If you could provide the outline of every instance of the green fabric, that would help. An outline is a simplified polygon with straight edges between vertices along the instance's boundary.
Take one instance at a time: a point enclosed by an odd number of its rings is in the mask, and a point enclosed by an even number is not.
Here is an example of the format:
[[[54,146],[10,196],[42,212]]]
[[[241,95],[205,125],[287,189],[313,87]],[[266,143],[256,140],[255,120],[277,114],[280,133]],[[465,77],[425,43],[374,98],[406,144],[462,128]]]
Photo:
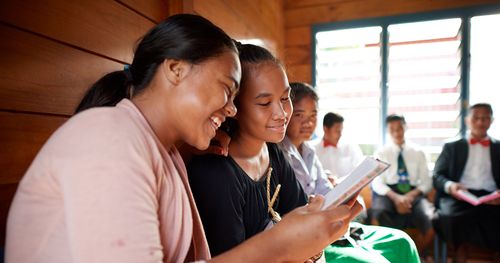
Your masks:
[[[351,223],[350,227],[361,227],[364,232],[362,236],[363,240],[357,241],[356,247],[351,245],[345,246],[330,245],[324,250],[325,254],[326,262],[343,263],[353,262],[380,263],[402,262],[407,263],[419,263],[420,259],[414,242],[406,233],[400,230],[385,227],[364,225],[357,223]]]

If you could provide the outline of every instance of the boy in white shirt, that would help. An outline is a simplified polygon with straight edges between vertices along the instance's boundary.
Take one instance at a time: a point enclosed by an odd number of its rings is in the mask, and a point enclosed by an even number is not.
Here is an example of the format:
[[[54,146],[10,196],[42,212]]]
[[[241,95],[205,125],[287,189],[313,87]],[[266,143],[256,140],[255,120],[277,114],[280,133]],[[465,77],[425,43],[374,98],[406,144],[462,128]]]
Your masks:
[[[372,223],[380,225],[402,229],[410,227],[415,227],[419,230],[416,240],[417,246],[422,252],[430,246],[434,235],[432,224],[432,220],[435,210],[433,205],[426,199],[426,195],[432,188],[432,179],[430,176],[424,152],[415,145],[405,140],[406,122],[403,116],[394,114],[386,117],[386,123],[392,141],[376,152],[376,157],[391,164],[390,168],[380,176],[376,177],[372,183],[372,188],[375,193],[372,203]]]
[[[347,143],[341,140],[342,135],[344,118],[340,115],[336,113],[328,112],[323,119],[323,125],[324,135],[322,140],[315,145],[316,152],[325,170],[334,179],[344,177],[363,160],[363,155],[359,146],[357,145]]]

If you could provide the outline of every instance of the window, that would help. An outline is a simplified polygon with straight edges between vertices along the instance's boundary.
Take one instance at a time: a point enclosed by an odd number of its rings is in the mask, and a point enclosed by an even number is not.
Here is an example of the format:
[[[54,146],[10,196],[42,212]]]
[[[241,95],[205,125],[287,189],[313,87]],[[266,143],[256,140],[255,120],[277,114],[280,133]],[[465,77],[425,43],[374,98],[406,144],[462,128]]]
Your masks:
[[[451,10],[429,14],[400,16],[338,23],[327,25],[320,25],[313,28],[315,45],[313,84],[320,95],[320,119],[328,111],[338,112],[345,117],[344,138],[360,144],[365,154],[372,154],[375,148],[383,144],[388,138],[384,137],[386,128],[383,120],[388,114],[397,113],[405,116],[409,128],[406,134],[407,139],[422,146],[427,155],[431,170],[446,139],[465,134],[464,116],[469,105],[480,102],[489,102],[499,116],[500,104],[499,70],[496,65],[500,59],[500,36],[497,32],[500,27],[500,4],[473,8]],[[490,129],[489,134],[498,138],[500,134],[500,121],[496,120]],[[318,127],[317,134],[322,135],[322,127]]]
[[[388,84],[388,114],[404,114],[408,127],[405,138],[423,147],[431,164],[435,162],[441,151],[443,140],[458,135],[460,128],[459,116],[460,108],[460,82],[461,74],[460,70],[461,55],[460,48],[461,40],[460,35],[461,19],[440,20],[400,24],[388,26],[389,39]]]
[[[380,67],[381,63],[380,54],[380,39],[381,27],[367,27],[318,33],[316,36],[318,44],[316,48],[318,77],[317,82],[317,91],[320,98],[318,120],[322,120],[324,115],[331,111],[341,114],[345,119],[343,136],[350,141],[356,141],[366,151],[370,154],[374,151],[380,136],[379,119],[380,104],[379,106],[380,92],[379,86],[380,80]],[[358,119],[364,119],[364,124],[373,128],[368,132],[363,129],[359,129]],[[322,134],[322,125],[317,126],[317,133]]]
[[[481,102],[486,102],[492,105],[494,113],[497,117],[490,128],[489,134],[499,140],[500,134],[500,71],[497,63],[500,63],[500,34],[497,33],[500,26],[500,15],[489,15],[487,16],[480,16],[472,17],[471,22],[471,60],[470,95],[469,99],[470,105]]]

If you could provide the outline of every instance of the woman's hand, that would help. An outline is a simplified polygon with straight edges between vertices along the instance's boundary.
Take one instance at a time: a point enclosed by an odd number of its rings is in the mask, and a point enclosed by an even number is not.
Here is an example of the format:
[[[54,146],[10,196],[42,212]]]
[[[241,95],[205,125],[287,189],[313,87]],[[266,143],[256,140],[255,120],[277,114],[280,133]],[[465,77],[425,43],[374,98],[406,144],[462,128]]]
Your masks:
[[[335,208],[328,208],[325,210],[321,210],[325,199],[321,196],[311,197],[308,205],[297,208],[286,215],[279,223],[269,230],[260,233],[247,240],[238,246],[212,259],[210,262],[229,262],[233,263],[244,262],[298,262],[303,263],[345,234],[348,228],[350,221],[360,213],[362,209],[361,205],[357,202],[355,197],[346,204]]]
[[[321,210],[325,199],[321,196],[311,197],[308,205],[296,209],[288,214],[273,228],[268,231],[272,231],[276,241],[276,245],[280,246],[278,249],[280,255],[285,257],[283,261],[304,262],[309,258],[322,250],[327,246],[341,237],[345,234],[349,226],[349,222],[362,211],[362,207],[356,200],[356,198],[351,199],[347,204],[334,208],[329,208],[325,210]]]

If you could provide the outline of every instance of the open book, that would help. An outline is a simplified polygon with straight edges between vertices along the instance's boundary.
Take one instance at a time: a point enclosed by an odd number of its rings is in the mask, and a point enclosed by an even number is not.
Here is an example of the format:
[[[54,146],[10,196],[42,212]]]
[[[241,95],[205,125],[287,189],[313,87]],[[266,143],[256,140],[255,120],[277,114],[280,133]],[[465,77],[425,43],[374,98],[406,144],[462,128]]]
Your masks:
[[[475,206],[495,199],[500,198],[500,193],[496,192],[493,192],[490,194],[479,197],[476,196],[468,191],[460,190],[459,189],[458,194],[464,201],[465,201]]]
[[[336,186],[329,192],[325,196],[325,202],[322,209],[326,209],[326,208],[331,206],[335,207],[344,203],[351,199],[355,194],[363,189],[367,185],[377,176],[384,172],[390,165],[377,159],[371,157],[367,157],[355,168]]]

